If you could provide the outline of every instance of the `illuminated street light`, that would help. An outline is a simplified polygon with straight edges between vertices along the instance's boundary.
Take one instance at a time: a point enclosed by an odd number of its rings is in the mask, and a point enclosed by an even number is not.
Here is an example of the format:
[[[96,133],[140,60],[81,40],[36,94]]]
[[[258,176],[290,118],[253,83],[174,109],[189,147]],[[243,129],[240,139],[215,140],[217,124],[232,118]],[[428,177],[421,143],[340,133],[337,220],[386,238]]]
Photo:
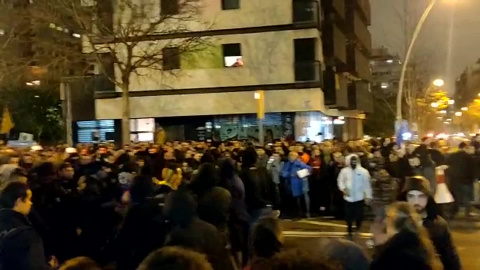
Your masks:
[[[392,63],[395,62],[391,59],[385,61],[388,63]]]
[[[432,108],[438,108],[439,106],[440,105],[436,102],[432,102],[431,105]]]
[[[461,110],[464,111],[468,111],[468,107],[462,107]]]
[[[433,85],[437,87],[441,87],[444,86],[445,83],[443,79],[437,79],[433,81]]]
[[[445,110],[441,110],[440,113],[443,114],[447,114],[447,111]]]
[[[461,112],[457,112],[456,111],[455,116],[461,116],[464,114]]]
[[[451,99],[449,100],[448,101],[449,106],[450,105],[454,105],[455,104],[455,100]]]

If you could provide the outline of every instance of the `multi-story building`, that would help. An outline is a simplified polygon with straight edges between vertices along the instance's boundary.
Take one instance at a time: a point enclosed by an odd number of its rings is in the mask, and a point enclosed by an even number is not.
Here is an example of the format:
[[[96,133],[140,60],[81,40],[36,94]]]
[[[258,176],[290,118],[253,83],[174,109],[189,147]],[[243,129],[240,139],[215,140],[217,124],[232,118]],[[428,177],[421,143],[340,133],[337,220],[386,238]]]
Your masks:
[[[393,55],[389,53],[388,49],[384,47],[372,49],[372,54],[370,58],[371,69],[372,71],[371,81],[371,85],[372,91],[380,91],[387,96],[395,95],[398,90],[398,85],[400,77],[401,71],[402,66],[401,61],[398,55]]]
[[[12,0],[14,1],[0,1],[1,12],[0,17],[0,46],[2,50],[0,54],[0,64],[8,70],[2,70],[2,74],[10,74],[11,83],[18,83],[36,86],[40,80],[58,80],[63,76],[82,75],[85,67],[84,58],[80,36],[75,31],[72,20],[55,11],[48,1]]]
[[[475,99],[479,97],[480,93],[480,59],[474,64],[466,67],[465,71],[459,77],[456,82],[456,88],[454,98],[456,107],[459,108],[465,107]]]
[[[311,0],[278,1],[204,0],[206,12],[202,13],[203,20],[212,22],[210,29],[188,32],[193,35],[210,37],[213,44],[210,55],[203,59],[195,59],[202,64],[193,64],[180,56],[169,60],[168,68],[177,70],[174,74],[149,70],[140,77],[132,75],[130,87],[130,108],[132,139],[150,139],[155,124],[163,125],[171,139],[236,139],[258,138],[258,131],[256,117],[257,108],[253,93],[264,90],[266,115],[264,121],[267,138],[293,137],[300,140],[331,138],[336,134],[346,138],[356,138],[362,136],[361,121],[363,114],[361,103],[362,98],[367,99],[369,70],[367,58],[371,47],[368,29],[370,13],[368,1],[345,1],[345,22],[346,35],[352,43],[344,42],[344,55],[348,60],[342,68],[342,72],[350,74],[348,88],[333,89],[350,98],[347,106],[336,106],[335,97],[325,98],[323,86],[325,39],[332,38],[322,33],[321,1]],[[109,120],[122,118],[121,91],[111,88],[95,93],[95,115],[97,120]],[[119,121],[115,121],[115,130],[119,129]],[[166,38],[158,35],[158,40]]]
[[[369,60],[372,45],[371,36],[368,27],[371,22],[371,10],[369,0],[326,0],[321,2],[324,12],[323,33],[322,37],[325,59],[325,75],[324,82],[325,102],[330,107],[349,112],[358,116],[365,112],[371,112],[373,108],[369,84],[371,73],[369,65]],[[362,117],[352,117],[343,131],[343,138],[354,138],[363,135]]]

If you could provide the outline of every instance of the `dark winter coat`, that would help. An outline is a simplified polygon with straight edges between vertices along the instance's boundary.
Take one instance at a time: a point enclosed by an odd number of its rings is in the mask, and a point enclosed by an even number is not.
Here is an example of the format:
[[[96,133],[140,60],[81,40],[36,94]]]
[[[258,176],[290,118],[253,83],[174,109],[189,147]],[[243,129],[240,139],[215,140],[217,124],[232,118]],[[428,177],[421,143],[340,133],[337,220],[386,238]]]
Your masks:
[[[47,264],[42,240],[26,217],[22,214],[9,209],[0,209],[0,269],[13,270],[51,270],[50,266]]]
[[[434,200],[431,196],[427,205],[427,217],[424,221],[423,224],[429,233],[431,239],[443,265],[445,270],[458,270],[462,269],[460,259],[450,233],[447,222],[440,216],[438,214],[438,209],[435,204]]]
[[[428,150],[431,157],[431,158],[437,167],[443,165],[445,165],[445,156],[438,150],[434,149],[430,149]]]
[[[473,156],[469,154],[464,151],[459,151],[450,155],[448,162],[449,168],[449,173],[453,178],[452,180],[456,183],[467,185],[473,184],[474,180],[474,161]]]
[[[250,214],[255,211],[259,209],[265,208],[269,204],[274,204],[276,199],[275,194],[275,185],[265,169],[257,168],[254,167],[250,168],[243,168],[239,175],[244,185],[245,191],[245,201],[248,210]]]
[[[197,198],[198,202],[198,214],[201,219],[213,225],[222,232],[226,230],[227,224],[229,217],[232,198],[230,193],[227,189],[220,187],[213,187]]]
[[[223,243],[222,237],[216,228],[212,225],[196,217],[195,216],[187,226],[175,226],[167,237],[166,245],[171,246],[179,246],[193,250],[206,255],[214,270],[228,270],[233,269],[227,250]]]
[[[125,269],[126,270],[135,269],[149,253],[161,247],[165,241],[167,230],[162,218],[160,207],[150,201],[147,201],[140,204],[135,204],[129,209],[125,220],[116,240],[117,252],[116,251],[118,266],[119,270]]]
[[[425,270],[431,270],[432,268],[428,259],[427,253],[421,246],[420,240],[417,234],[407,231],[401,231],[388,240],[384,245],[380,247],[370,267],[371,270],[383,270],[387,269],[392,270],[402,270],[406,269]]]
[[[384,206],[390,204],[394,199],[396,194],[397,186],[397,180],[392,177],[385,171],[377,171],[372,174],[372,179],[371,183],[373,194],[373,204],[375,205]]]
[[[439,210],[433,198],[430,196],[426,207],[427,215],[423,222],[424,227],[426,228],[429,234],[430,238],[443,265],[445,270],[457,270],[462,269],[460,259],[450,233],[447,222],[439,215]],[[406,195],[404,192],[399,199],[406,202]]]

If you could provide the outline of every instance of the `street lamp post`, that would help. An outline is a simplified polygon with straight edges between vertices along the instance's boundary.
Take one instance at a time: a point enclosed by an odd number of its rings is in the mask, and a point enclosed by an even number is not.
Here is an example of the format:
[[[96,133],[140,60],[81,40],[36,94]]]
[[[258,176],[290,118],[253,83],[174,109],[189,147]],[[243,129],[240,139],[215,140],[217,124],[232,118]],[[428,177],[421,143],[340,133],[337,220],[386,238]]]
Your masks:
[[[413,47],[424,24],[428,16],[438,0],[430,0],[430,2],[426,9],[422,15],[416,27],[411,41],[408,48],[405,58],[403,62],[399,84],[399,88],[397,96],[397,109],[396,113],[397,125],[395,126],[399,127],[402,120],[402,110],[403,90],[406,72],[410,59]]]

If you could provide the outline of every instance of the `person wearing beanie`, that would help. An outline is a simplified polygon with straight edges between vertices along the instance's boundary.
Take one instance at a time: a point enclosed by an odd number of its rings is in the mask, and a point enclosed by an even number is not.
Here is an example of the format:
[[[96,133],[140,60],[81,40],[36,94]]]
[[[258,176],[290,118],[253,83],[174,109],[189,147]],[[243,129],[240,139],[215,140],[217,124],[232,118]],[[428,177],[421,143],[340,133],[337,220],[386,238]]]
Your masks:
[[[450,233],[447,223],[439,214],[438,208],[433,198],[430,194],[430,183],[424,176],[414,176],[407,179],[402,195],[400,199],[408,202],[417,212],[423,219],[423,225],[427,230],[432,241],[445,269],[454,270],[462,269],[461,263]]]

